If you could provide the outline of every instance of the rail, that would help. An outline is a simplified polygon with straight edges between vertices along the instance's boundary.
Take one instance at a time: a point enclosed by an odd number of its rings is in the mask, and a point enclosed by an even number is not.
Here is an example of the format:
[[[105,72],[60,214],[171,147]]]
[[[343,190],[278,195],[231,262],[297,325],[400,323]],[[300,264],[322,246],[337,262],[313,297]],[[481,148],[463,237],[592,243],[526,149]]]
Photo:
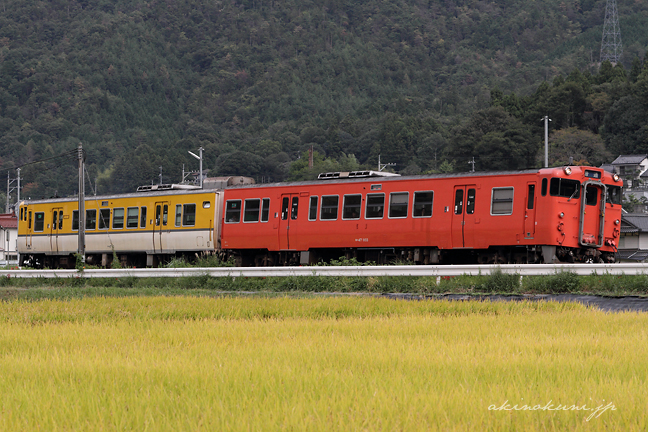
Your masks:
[[[18,278],[95,278],[154,277],[195,277],[199,276],[224,277],[281,277],[304,276],[332,276],[336,277],[347,276],[365,277],[390,276],[411,276],[444,277],[464,275],[488,275],[498,269],[505,273],[523,276],[543,276],[565,271],[583,275],[598,274],[627,275],[648,274],[648,264],[636,263],[619,263],[617,264],[529,264],[481,265],[449,265],[445,266],[429,265],[395,266],[318,266],[296,267],[226,267],[192,268],[151,268],[129,269],[87,269],[81,272],[74,270],[37,270],[31,269],[9,270],[0,270],[0,277]]]

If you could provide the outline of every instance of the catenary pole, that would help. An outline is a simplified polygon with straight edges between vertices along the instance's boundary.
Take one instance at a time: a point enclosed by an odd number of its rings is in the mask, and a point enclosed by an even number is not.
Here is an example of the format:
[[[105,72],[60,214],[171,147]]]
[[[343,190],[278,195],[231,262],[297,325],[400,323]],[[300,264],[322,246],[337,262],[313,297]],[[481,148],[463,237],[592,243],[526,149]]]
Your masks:
[[[79,191],[78,196],[78,252],[84,264],[85,262],[85,204],[84,181],[84,155],[81,142],[78,146],[78,167],[79,171],[78,186]]]

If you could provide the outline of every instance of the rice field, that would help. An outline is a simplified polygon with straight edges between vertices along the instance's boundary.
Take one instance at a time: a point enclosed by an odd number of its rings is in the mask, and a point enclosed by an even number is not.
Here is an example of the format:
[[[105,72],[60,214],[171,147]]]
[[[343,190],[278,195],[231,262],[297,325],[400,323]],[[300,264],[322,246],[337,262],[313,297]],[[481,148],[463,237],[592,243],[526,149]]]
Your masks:
[[[530,430],[647,430],[648,315],[633,313],[608,314],[570,303],[398,301],[376,298],[206,298],[180,297],[134,297],[0,302],[0,431],[122,430],[155,431],[390,430],[509,431]]]

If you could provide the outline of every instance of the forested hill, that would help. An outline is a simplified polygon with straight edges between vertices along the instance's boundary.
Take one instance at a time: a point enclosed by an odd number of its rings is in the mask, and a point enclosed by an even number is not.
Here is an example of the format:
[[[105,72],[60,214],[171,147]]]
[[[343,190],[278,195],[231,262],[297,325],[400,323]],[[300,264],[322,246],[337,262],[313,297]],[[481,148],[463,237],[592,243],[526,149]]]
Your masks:
[[[552,123],[555,129],[565,129],[568,141],[583,132],[593,148],[612,143],[603,120],[615,102],[633,93],[642,65],[638,63],[631,78],[631,61],[648,47],[648,12],[643,1],[618,4],[624,43],[624,63],[600,75],[592,64],[598,56],[606,0],[559,1],[555,0],[390,0],[149,0],[67,0],[33,1],[3,0],[0,6],[0,168],[5,169],[58,155],[82,143],[88,154],[89,179],[103,192],[133,191],[135,186],[157,181],[161,166],[165,182],[180,181],[182,167],[197,170],[197,163],[186,151],[204,147],[205,165],[213,175],[238,174],[254,176],[258,181],[308,177],[303,152],[315,146],[317,170],[375,167],[379,155],[401,172],[468,169],[467,160],[474,155],[478,169],[533,166],[541,137],[540,109],[552,109],[551,100],[564,104],[565,120]],[[38,197],[73,193],[76,189],[74,160],[65,158],[23,167],[24,196]],[[496,147],[512,150],[498,156],[491,150]],[[576,67],[585,74],[570,75]]]

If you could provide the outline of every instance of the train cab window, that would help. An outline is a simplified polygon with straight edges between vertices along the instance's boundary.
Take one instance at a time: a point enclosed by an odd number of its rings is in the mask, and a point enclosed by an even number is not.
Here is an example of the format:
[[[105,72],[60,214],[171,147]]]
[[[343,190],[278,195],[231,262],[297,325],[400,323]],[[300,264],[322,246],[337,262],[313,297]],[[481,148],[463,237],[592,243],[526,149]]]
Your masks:
[[[244,213],[243,222],[259,222],[260,204],[260,199],[246,199],[244,202],[245,206],[244,209]]]
[[[289,199],[288,197],[284,197],[282,200],[281,216],[281,220],[287,220],[288,216]]]
[[[34,224],[34,231],[37,232],[42,232],[44,229],[44,222],[45,216],[44,212],[37,212],[35,213]]]
[[[178,204],[176,205],[175,218],[175,226],[177,227],[181,226],[182,214],[182,205]]]
[[[291,218],[292,220],[296,220],[298,215],[298,207],[299,199],[298,197],[294,197],[292,198],[291,213]]]
[[[547,192],[547,184],[548,182],[546,178],[544,178],[542,179],[541,188],[541,194],[542,196],[546,196]]]
[[[79,228],[79,212],[78,210],[74,210],[72,216],[72,230],[78,230]]]
[[[535,194],[535,184],[529,184],[528,187],[528,194],[527,209],[529,209],[530,210],[534,208]]]
[[[413,217],[432,217],[433,197],[433,191],[426,191],[424,192],[415,192],[414,194],[413,213]]]
[[[241,204],[241,200],[229,200],[226,202],[225,221],[227,223],[238,223],[240,220]]]
[[[467,190],[467,195],[466,210],[466,214],[474,214],[475,206],[475,204],[476,190],[472,188]]]
[[[367,194],[367,199],[366,203],[365,216],[366,219],[379,219],[383,218],[384,212],[385,194],[382,193],[378,194]]]
[[[183,209],[183,217],[182,222],[183,226],[195,226],[196,214],[196,204],[184,204]]]
[[[567,197],[570,199],[576,198],[575,199],[579,198],[580,194],[580,182],[576,180],[565,179],[561,178],[552,178],[550,182],[549,188],[549,192],[551,196]]]
[[[505,188],[493,188],[492,192],[491,215],[508,215],[512,214],[513,204],[514,188],[510,187]]]
[[[141,228],[145,228],[146,227],[147,213],[147,208],[146,206],[142,206],[141,208],[140,225]]]
[[[20,208],[20,215],[19,217],[21,221],[23,220],[24,208]]]
[[[356,220],[360,218],[360,211],[361,207],[362,195],[344,195],[343,200],[343,210],[342,219],[347,219]]]
[[[398,192],[396,193],[391,193],[390,197],[389,213],[388,218],[403,218],[407,217],[408,209],[409,192]]]
[[[455,191],[455,196],[454,215],[458,215],[463,213],[463,199],[464,191],[463,189],[459,189]]]
[[[315,221],[317,218],[318,198],[318,196],[311,196],[310,199],[309,211],[309,215],[308,220],[311,221]]]
[[[110,209],[100,209],[99,214],[99,224],[98,228],[101,229],[108,229],[110,225]]]
[[[113,211],[113,226],[112,224],[113,229],[123,229],[124,225],[124,208],[115,208]]]
[[[269,218],[269,214],[270,200],[269,198],[265,198],[262,200],[261,221],[262,222],[268,222]]]
[[[126,228],[138,228],[139,211],[138,207],[130,207],[127,210]]]
[[[322,196],[321,211],[320,216],[320,220],[337,220],[338,216],[338,210],[339,196]]]
[[[608,186],[608,188],[606,198],[607,203],[615,205],[616,204],[621,204],[621,187],[617,186]]]
[[[86,210],[86,225],[85,229],[88,230],[92,230],[96,229],[96,210],[92,209],[94,210]]]
[[[598,190],[599,188],[595,186],[587,186],[586,190],[585,191],[585,195],[586,205],[595,206],[598,202]]]

